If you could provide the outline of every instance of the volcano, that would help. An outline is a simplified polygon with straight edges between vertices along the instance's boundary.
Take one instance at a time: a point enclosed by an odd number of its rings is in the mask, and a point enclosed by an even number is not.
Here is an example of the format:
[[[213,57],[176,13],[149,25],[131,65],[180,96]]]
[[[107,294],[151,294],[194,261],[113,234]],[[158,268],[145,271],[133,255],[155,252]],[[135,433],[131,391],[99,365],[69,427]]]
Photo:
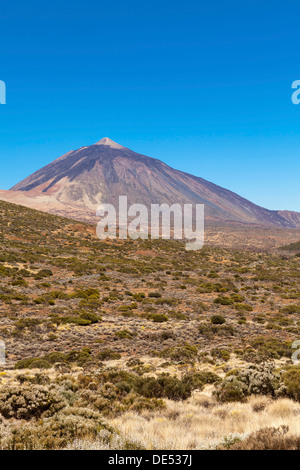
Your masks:
[[[300,213],[288,211],[272,211],[259,206],[230,191],[203,179],[173,168],[161,161],[135,152],[106,137],[92,145],[82,147],[74,151],[70,151],[34,173],[14,186],[8,191],[0,191],[0,199],[70,218],[92,222],[96,221],[96,210],[100,203],[110,203],[117,207],[119,195],[127,196],[129,204],[138,203],[148,206],[154,203],[180,204],[193,203],[204,204],[206,222],[236,224],[252,224],[290,228],[300,228]]]

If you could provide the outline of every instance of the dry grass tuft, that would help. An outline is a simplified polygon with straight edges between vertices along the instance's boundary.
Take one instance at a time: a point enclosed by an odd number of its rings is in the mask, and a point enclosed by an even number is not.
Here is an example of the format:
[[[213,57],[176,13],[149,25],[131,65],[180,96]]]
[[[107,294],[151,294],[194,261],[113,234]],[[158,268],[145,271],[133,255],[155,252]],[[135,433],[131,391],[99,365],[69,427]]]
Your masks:
[[[279,399],[274,401],[264,397],[250,397],[246,403],[235,403],[219,404],[203,394],[199,394],[184,402],[177,402],[167,401],[167,408],[160,413],[143,412],[139,415],[131,412],[123,414],[112,421],[112,425],[120,430],[121,435],[137,440],[147,449],[168,449],[187,450],[222,447],[226,443],[245,439],[263,429],[272,427],[277,428],[284,426],[287,431],[284,440],[300,434],[300,405],[288,399]]]

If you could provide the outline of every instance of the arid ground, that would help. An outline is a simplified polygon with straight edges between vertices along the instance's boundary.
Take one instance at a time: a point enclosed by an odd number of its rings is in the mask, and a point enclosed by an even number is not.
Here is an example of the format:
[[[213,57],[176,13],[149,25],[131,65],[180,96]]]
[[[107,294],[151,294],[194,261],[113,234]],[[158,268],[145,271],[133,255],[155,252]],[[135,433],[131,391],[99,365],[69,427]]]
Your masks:
[[[186,251],[183,243],[171,240],[101,241],[96,237],[96,227],[0,201],[0,317],[0,339],[5,343],[6,359],[0,370],[0,449],[209,449],[300,448],[300,368],[292,362],[292,343],[300,338],[300,231],[243,226],[210,226],[206,228],[205,247],[198,251]]]

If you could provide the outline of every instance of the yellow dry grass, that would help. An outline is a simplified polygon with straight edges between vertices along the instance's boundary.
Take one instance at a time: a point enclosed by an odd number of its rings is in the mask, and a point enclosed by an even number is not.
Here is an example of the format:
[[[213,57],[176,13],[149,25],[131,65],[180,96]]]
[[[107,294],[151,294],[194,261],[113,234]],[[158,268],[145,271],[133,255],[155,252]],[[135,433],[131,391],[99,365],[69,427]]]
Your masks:
[[[289,435],[300,435],[300,404],[287,399],[274,400],[264,397],[252,397],[245,403],[237,403],[217,404],[213,399],[206,395],[198,393],[185,402],[179,402],[167,401],[167,408],[158,414],[157,412],[144,412],[140,414],[129,412],[114,419],[111,424],[120,430],[121,435],[139,442],[147,449],[165,449],[188,450],[214,447],[220,443],[227,437],[233,434],[238,434],[242,438],[249,434],[263,428],[272,426],[277,427],[284,425],[289,426]]]

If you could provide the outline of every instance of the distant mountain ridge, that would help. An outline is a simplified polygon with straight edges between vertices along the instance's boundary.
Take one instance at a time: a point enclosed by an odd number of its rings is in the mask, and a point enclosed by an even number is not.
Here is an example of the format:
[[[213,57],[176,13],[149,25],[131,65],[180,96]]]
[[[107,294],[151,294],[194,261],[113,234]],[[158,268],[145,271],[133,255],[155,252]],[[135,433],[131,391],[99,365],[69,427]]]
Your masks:
[[[300,213],[288,211],[273,211],[263,208],[232,192],[196,176],[172,168],[161,161],[135,152],[117,143],[106,137],[93,145],[70,151],[34,173],[14,186],[8,191],[0,191],[0,199],[72,218],[94,222],[96,221],[95,212],[101,202],[117,205],[119,195],[127,195],[129,204],[140,203],[148,206],[153,203],[182,203],[204,203],[206,222],[254,224],[290,228],[300,228]]]

